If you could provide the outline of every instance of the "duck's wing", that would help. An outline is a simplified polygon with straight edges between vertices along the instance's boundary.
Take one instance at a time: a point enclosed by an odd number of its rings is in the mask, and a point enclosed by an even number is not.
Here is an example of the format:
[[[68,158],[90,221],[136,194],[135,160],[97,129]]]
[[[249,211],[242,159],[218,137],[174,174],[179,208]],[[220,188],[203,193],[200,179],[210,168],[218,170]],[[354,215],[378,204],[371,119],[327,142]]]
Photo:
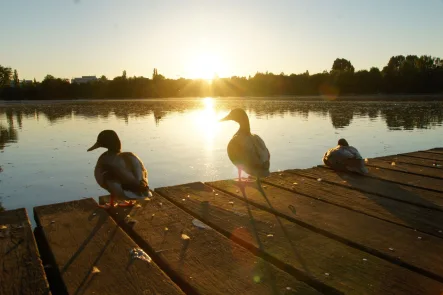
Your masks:
[[[130,171],[130,175],[125,175],[125,181],[130,181],[135,184],[133,187],[126,185],[126,183],[123,184],[124,192],[128,198],[134,198],[145,197],[149,195],[148,174],[147,170],[145,168],[143,163],[140,158],[136,155],[130,152],[127,152],[119,154],[124,160],[128,169],[126,170]]]
[[[122,158],[123,158],[125,162],[127,167],[129,167],[132,174],[132,176],[136,181],[140,182],[141,181],[145,181],[147,185],[148,183],[148,174],[146,169],[142,161],[138,156],[133,153],[129,152],[125,152],[120,154]],[[126,176],[129,177],[131,176]]]
[[[109,170],[112,174],[116,181],[129,186],[134,186],[138,185],[140,180],[137,176],[139,176],[133,171],[135,170],[132,166],[136,161],[131,156],[126,153],[120,153],[116,158],[109,162],[105,163],[105,169]]]
[[[352,154],[353,158],[358,159],[363,159],[359,152],[355,147],[351,146],[347,147],[348,152]]]
[[[323,162],[328,166],[334,169],[351,171],[359,173],[364,174],[368,173],[368,169],[366,168],[363,160],[361,156],[356,148],[352,147],[337,146],[337,147],[331,149],[326,152],[323,158]]]
[[[323,159],[323,163],[328,166],[332,167],[335,169],[343,169],[347,160],[353,158],[353,154],[348,151],[344,147],[340,146],[336,146],[336,147],[330,149],[324,154]]]
[[[228,154],[232,162],[250,175],[263,177],[269,175],[270,159],[270,154],[263,140],[257,135],[251,134],[253,135],[235,135],[228,146]]]
[[[265,143],[258,135],[254,134],[253,133],[251,139],[252,137],[253,146],[255,151],[257,164],[262,166],[265,169],[269,169],[270,161],[270,153]]]

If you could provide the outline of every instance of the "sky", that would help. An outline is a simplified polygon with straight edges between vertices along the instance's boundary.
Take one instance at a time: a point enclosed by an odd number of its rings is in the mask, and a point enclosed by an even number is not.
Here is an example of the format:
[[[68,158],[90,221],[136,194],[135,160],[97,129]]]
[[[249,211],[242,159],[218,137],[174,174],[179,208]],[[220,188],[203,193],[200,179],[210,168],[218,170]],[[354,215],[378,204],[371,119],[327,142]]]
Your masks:
[[[253,0],[123,0],[4,0],[1,4],[3,30],[0,31],[0,65],[17,69],[20,79],[34,79],[41,80],[48,74],[62,78],[71,78],[86,75],[106,76],[110,78],[121,75],[125,69],[128,76],[140,76],[151,77],[153,68],[168,78],[209,78],[216,74],[221,77],[254,75],[257,71],[289,74],[302,73],[308,70],[311,74],[329,70],[335,58],[345,58],[351,61],[356,70],[385,66],[391,56],[413,54],[443,57],[443,0],[275,0],[271,1]]]

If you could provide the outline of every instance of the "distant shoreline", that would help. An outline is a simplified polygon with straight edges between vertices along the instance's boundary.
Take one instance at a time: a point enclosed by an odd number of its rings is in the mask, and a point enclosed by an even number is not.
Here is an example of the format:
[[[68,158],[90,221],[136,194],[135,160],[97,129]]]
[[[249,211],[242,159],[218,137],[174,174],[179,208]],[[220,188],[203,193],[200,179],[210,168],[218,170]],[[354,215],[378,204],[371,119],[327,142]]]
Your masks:
[[[417,101],[415,102],[426,101],[443,101],[443,94],[403,94],[391,95],[380,94],[376,95],[349,95],[339,96],[335,98],[317,95],[319,96],[272,96],[264,97],[260,96],[254,97],[255,96],[237,97],[210,97],[217,100],[251,100],[296,101],[302,102],[305,101],[309,102],[310,101],[317,102],[321,101],[330,102],[369,102],[373,101],[384,102],[398,102],[400,101],[409,102]],[[25,103],[53,103],[94,101],[156,101],[173,100],[180,101],[199,100],[207,97],[170,97],[168,98],[123,98],[115,99],[111,98],[107,99],[88,98],[70,99],[61,99],[53,100],[49,99],[31,100],[0,100],[0,106],[7,105]]]

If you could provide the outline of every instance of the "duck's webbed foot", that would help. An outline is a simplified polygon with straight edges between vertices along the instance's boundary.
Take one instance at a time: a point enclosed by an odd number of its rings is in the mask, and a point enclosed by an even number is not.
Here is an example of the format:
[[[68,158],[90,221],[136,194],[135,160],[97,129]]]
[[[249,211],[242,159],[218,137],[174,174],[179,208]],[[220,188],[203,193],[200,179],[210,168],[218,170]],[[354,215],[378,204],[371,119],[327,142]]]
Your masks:
[[[99,207],[108,210],[106,209],[114,208],[117,204],[106,203],[103,205],[96,205]]]
[[[125,201],[118,204],[119,207],[131,207],[135,205],[136,203],[136,202],[134,199],[133,201],[131,200],[127,201]]]
[[[113,208],[117,205],[114,201],[114,197],[111,193],[110,198],[110,202],[108,203],[103,204],[105,205],[98,205],[98,207],[108,210],[107,209]]]

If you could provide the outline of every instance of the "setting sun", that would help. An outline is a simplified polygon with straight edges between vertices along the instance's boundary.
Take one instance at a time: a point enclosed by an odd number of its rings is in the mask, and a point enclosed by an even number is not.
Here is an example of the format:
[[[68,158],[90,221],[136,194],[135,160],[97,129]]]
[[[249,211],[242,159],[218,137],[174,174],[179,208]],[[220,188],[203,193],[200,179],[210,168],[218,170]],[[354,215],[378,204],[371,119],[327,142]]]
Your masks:
[[[193,78],[201,79],[205,79],[211,81],[215,76],[220,75],[220,73],[223,69],[223,65],[219,57],[214,55],[208,54],[201,54],[196,57],[190,65],[191,70],[190,71]]]

